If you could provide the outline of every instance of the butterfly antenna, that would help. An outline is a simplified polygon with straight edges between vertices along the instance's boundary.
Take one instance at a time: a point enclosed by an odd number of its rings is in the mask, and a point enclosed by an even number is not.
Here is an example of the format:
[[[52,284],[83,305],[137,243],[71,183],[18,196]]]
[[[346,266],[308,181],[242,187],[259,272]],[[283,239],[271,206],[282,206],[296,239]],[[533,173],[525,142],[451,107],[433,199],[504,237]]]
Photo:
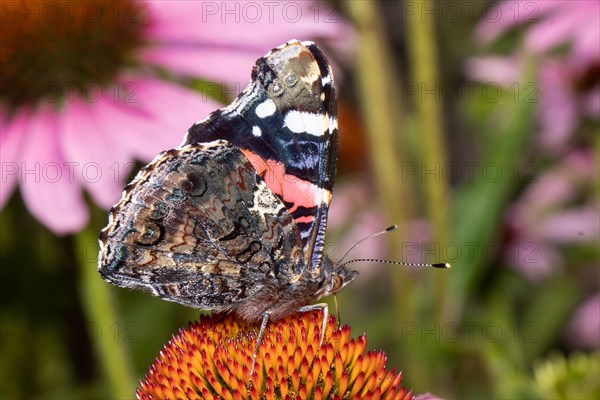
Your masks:
[[[392,225],[384,230],[379,232],[368,235],[368,236],[363,238],[353,245],[343,256],[337,263],[338,264],[342,263],[352,250],[359,246],[362,243],[370,239],[383,234],[396,230],[399,227],[396,225]]]
[[[411,267],[423,267],[444,268],[451,268],[451,264],[447,263],[431,263],[433,264],[425,263],[413,263],[396,261],[377,259],[353,259],[343,263],[338,267],[342,267],[349,264],[357,262],[375,262],[388,264],[401,265]]]

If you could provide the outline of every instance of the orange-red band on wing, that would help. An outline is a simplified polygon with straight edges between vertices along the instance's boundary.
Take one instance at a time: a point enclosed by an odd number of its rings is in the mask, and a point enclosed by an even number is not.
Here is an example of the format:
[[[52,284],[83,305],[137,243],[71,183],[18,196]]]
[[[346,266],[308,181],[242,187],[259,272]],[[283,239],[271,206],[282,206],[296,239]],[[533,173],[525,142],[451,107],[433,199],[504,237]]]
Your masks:
[[[321,203],[321,192],[323,189],[310,182],[289,174],[285,174],[285,168],[283,164],[274,160],[265,160],[253,152],[243,149],[241,150],[270,189],[287,203],[294,204],[288,209],[292,214],[300,207],[311,208],[317,206]],[[312,222],[313,217],[302,216],[295,218],[297,222]]]

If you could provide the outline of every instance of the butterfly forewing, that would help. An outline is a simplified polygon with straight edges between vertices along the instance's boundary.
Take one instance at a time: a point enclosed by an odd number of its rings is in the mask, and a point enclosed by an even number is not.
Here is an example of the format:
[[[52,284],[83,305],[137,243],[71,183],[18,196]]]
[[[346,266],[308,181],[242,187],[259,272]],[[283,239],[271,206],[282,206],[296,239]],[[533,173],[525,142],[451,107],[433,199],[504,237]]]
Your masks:
[[[291,41],[275,49],[257,61],[252,74],[252,81],[243,93],[229,106],[215,112],[189,130],[186,140],[188,144],[207,142],[217,139],[226,139],[241,149],[274,194],[280,198],[294,218],[302,243],[306,268],[314,274],[318,273],[322,254],[328,207],[335,177],[337,154],[337,118],[332,74],[326,59],[320,50],[310,42]]]

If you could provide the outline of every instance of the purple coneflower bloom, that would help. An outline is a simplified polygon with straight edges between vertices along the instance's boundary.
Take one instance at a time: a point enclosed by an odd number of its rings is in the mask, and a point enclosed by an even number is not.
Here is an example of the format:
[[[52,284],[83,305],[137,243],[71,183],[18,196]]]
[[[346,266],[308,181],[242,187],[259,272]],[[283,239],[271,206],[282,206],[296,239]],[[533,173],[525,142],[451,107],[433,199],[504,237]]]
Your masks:
[[[597,204],[589,195],[597,176],[591,148],[581,145],[588,141],[581,122],[586,119],[598,121],[600,117],[600,83],[597,72],[600,67],[600,26],[598,21],[600,2],[585,1],[502,1],[493,6],[476,29],[475,36],[481,43],[489,44],[512,28],[523,27],[523,40],[508,56],[494,55],[472,58],[466,65],[471,78],[513,88],[522,80],[527,58],[532,55],[537,56],[537,82],[523,82],[522,91],[523,95],[519,100],[537,101],[536,108],[538,131],[534,137],[539,160],[554,161],[531,182],[517,202],[510,207],[506,217],[511,237],[506,261],[532,280],[540,279],[565,264],[562,248],[569,244],[594,244],[599,235],[599,213]]]
[[[581,0],[577,1],[503,1],[493,7],[476,29],[475,38],[483,44],[489,44],[510,29],[528,22],[523,39],[523,51],[504,57],[499,55],[476,57],[467,62],[467,72],[473,79],[495,83],[505,86],[512,86],[520,81],[525,61],[524,54],[537,54],[540,58],[537,86],[521,87],[522,96],[519,101],[534,101],[538,99],[537,114],[540,127],[539,144],[549,153],[560,153],[572,138],[582,118],[600,119],[600,82],[597,77],[600,66],[600,26],[598,18],[600,14],[600,3],[596,1]],[[565,53],[560,50],[565,44],[569,50]],[[530,94],[538,94],[534,99]]]
[[[561,161],[541,174],[534,183],[530,184],[518,200],[508,209],[507,218],[511,240],[506,256],[506,261],[532,280],[539,280],[565,265],[564,258],[559,247],[572,244],[586,244],[594,246],[600,237],[600,214],[594,199],[587,198],[584,194],[592,190],[593,184],[597,179],[597,173],[594,167],[595,161],[586,150],[578,150],[570,153]]]
[[[274,46],[293,38],[331,40],[344,38],[344,47],[351,46],[350,27],[328,9],[316,2],[266,3],[183,1],[96,1],[8,2],[2,4],[0,63],[1,79],[0,125],[2,176],[0,191],[0,210],[5,205],[18,184],[22,198],[32,215],[56,234],[77,232],[88,222],[89,214],[83,195],[85,190],[99,207],[108,208],[117,201],[135,159],[147,161],[163,150],[178,145],[188,127],[220,106],[216,101],[186,86],[194,79],[222,82],[212,87],[231,96],[238,93],[249,80],[248,69],[258,57]]]

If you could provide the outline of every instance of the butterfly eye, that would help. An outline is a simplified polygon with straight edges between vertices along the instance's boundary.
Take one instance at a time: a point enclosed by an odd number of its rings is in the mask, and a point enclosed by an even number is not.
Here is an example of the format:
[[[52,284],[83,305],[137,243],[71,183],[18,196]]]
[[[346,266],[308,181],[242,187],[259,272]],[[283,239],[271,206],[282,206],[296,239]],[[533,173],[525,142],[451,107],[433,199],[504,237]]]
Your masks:
[[[275,81],[272,85],[271,87],[271,91],[273,96],[280,96],[282,95],[284,91],[284,87],[279,81]]]
[[[298,81],[298,76],[294,74],[290,74],[292,75],[288,75],[285,79],[285,83],[288,87],[292,87],[295,86]]]
[[[331,293],[335,293],[341,289],[343,285],[343,280],[341,276],[336,274],[336,275],[333,276],[333,282],[331,290]]]

